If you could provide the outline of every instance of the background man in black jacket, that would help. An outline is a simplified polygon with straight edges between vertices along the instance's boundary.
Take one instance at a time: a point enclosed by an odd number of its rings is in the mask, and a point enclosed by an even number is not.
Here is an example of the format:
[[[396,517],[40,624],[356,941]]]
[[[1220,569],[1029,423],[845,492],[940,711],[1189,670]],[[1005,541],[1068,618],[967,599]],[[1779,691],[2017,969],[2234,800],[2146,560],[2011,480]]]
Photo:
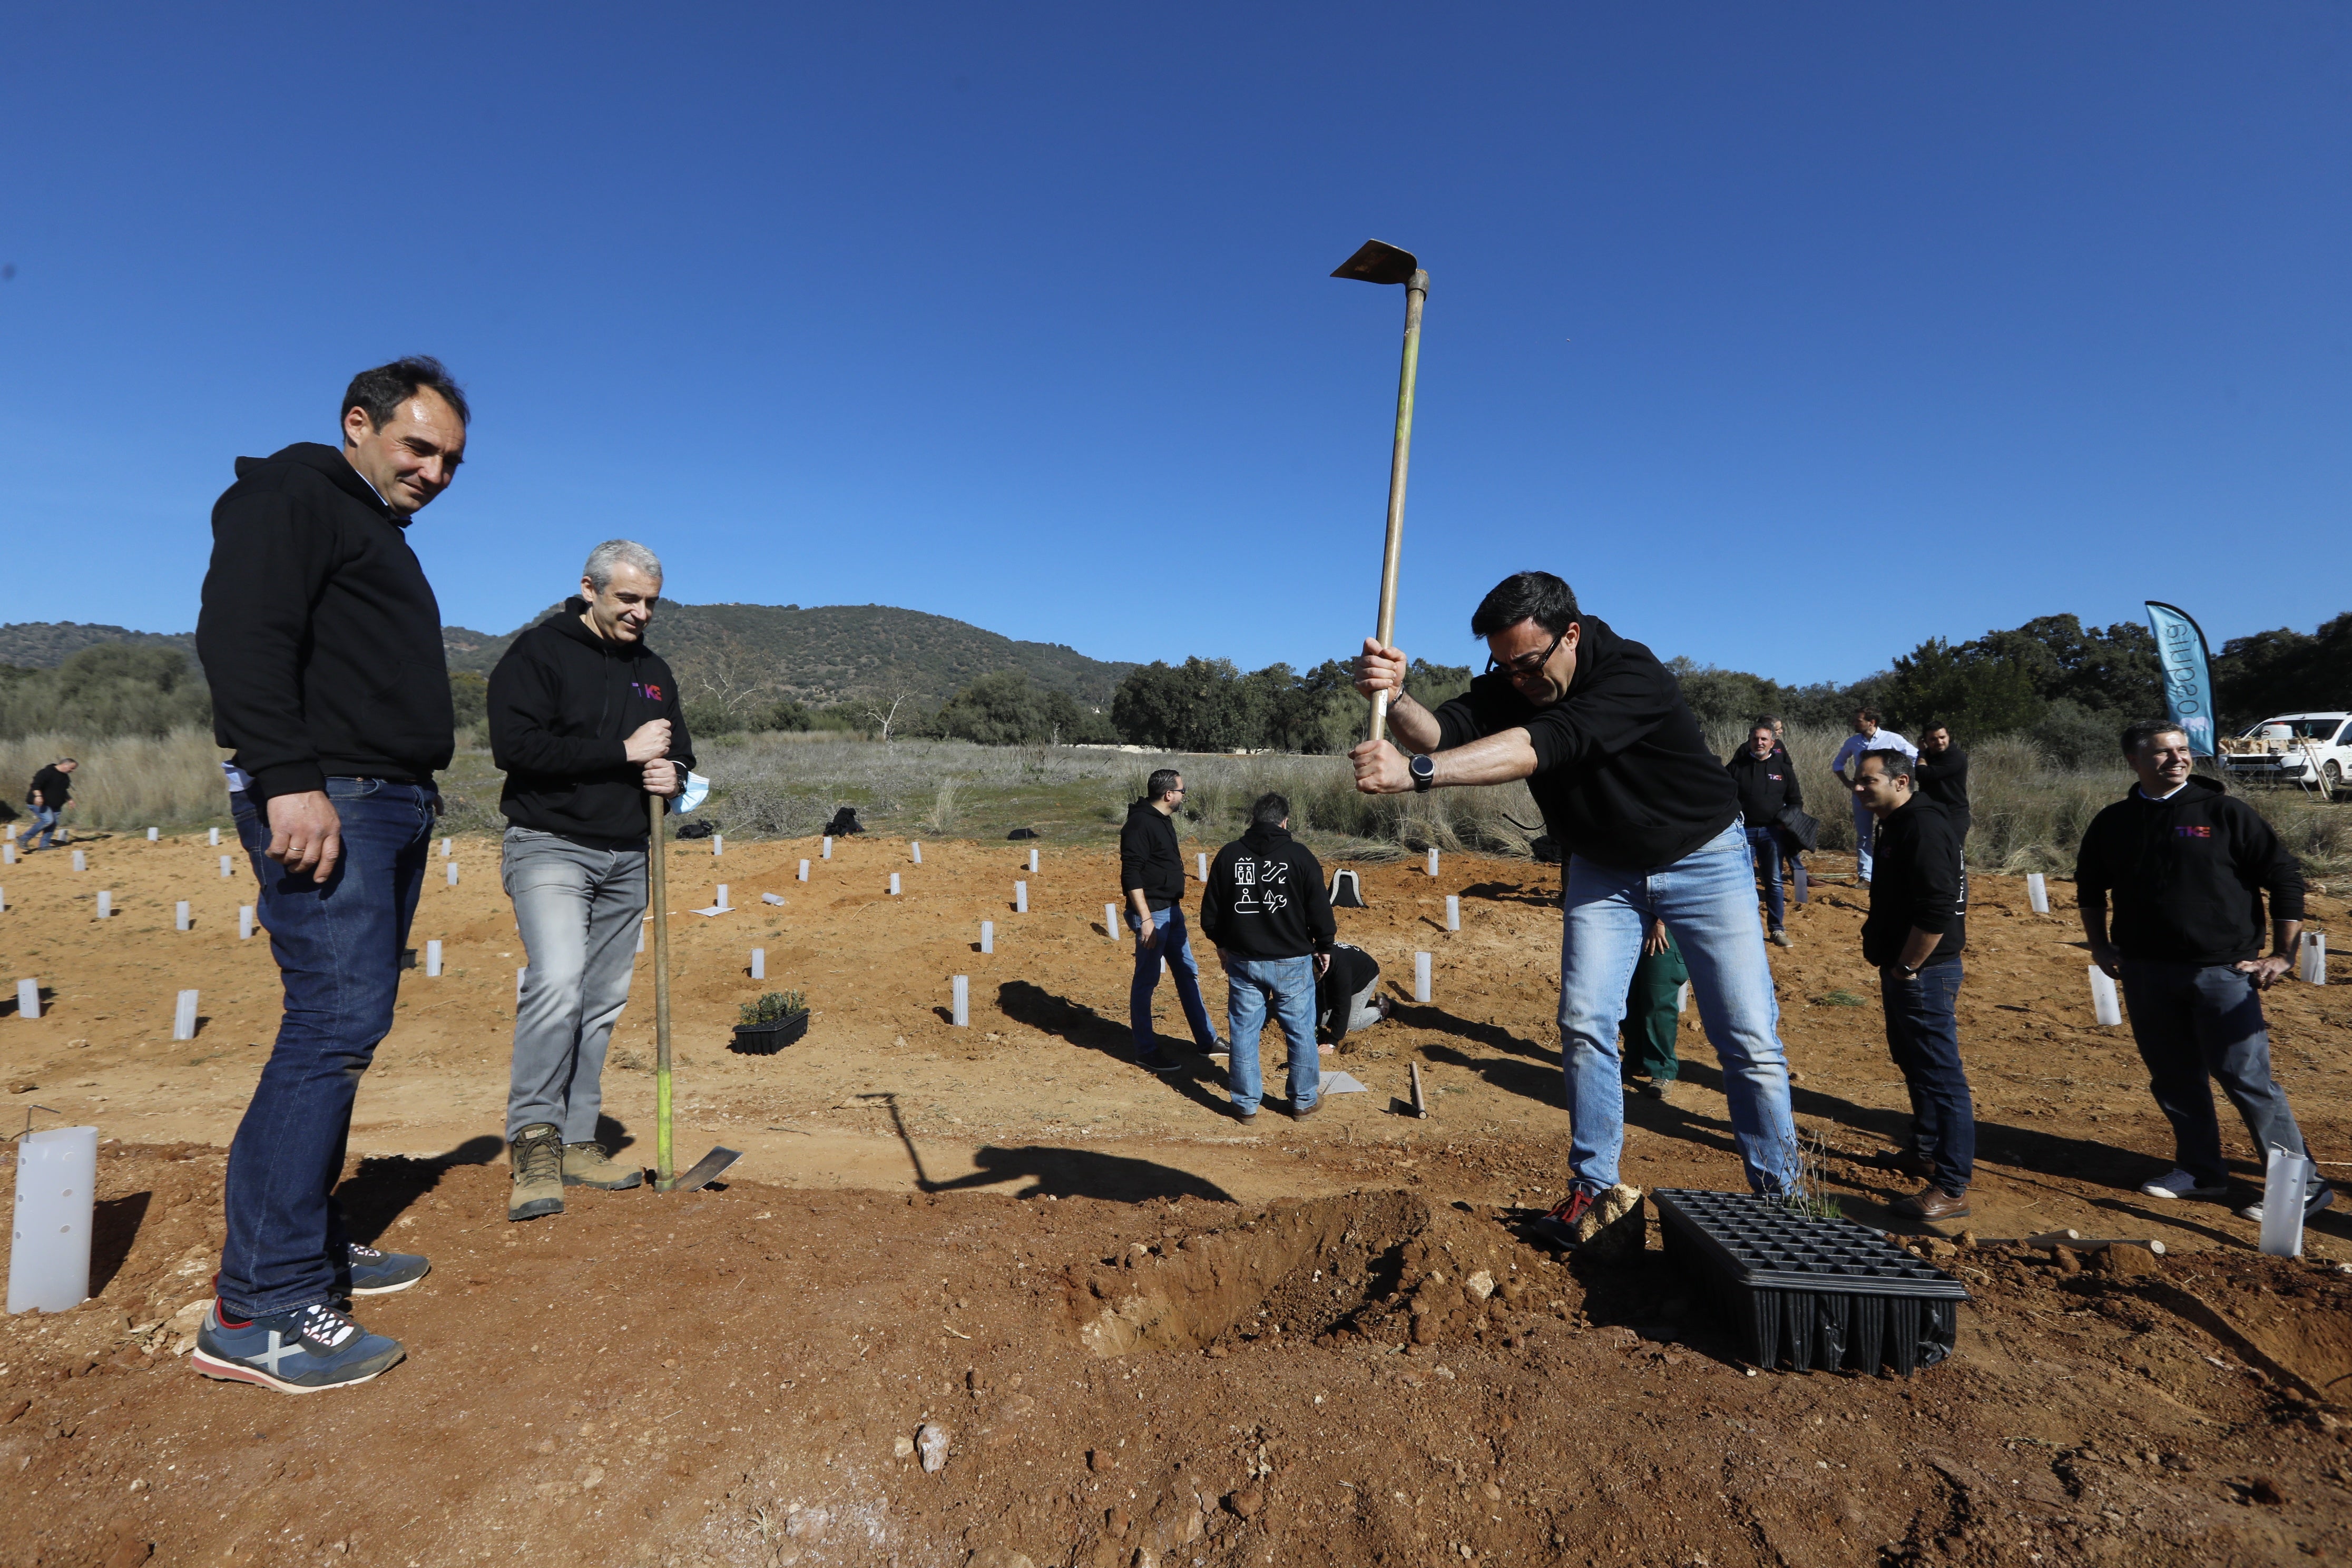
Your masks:
[[[351,1245],[331,1194],[340,1179],[357,1083],[393,1020],[400,955],[416,904],[439,801],[433,776],[452,756],[454,723],[436,600],[404,533],[413,515],[448,487],[465,453],[468,406],[438,362],[417,357],[361,373],[341,402],[341,448],[299,442],[265,459],[238,458],[237,479],[213,509],[214,551],[203,591],[196,647],[213,692],[217,742],[233,750],[231,809],[259,884],[258,911],[284,979],[284,1019],[229,1153],[226,1183],[226,1234],[215,1301],[200,1328],[193,1362],[205,1375],[295,1391],[366,1381],[403,1356],[398,1342],[366,1332],[332,1305],[342,1297],[402,1289],[426,1272],[425,1259]]]
[[[1160,768],[1149,776],[1146,796],[1131,804],[1120,837],[1121,888],[1126,905],[1125,920],[1136,935],[1135,965],[1130,986],[1130,1020],[1138,1063],[1155,1072],[1174,1072],[1177,1065],[1158,1050],[1152,1015],[1153,999],[1164,959],[1197,1047],[1205,1055],[1220,1048],[1200,990],[1197,966],[1186,934],[1182,910],[1184,870],[1171,816],[1181,806],[1185,786],[1178,770]]]
[[[1802,794],[1793,764],[1780,745],[1769,721],[1760,721],[1750,729],[1748,742],[1726,763],[1737,789],[1746,837],[1766,894],[1769,942],[1785,948],[1791,944],[1784,928],[1785,909],[1782,879],[1781,831],[1777,825],[1783,807],[1803,808]]]
[[[1890,1205],[1905,1217],[1943,1220],[1968,1215],[1975,1137],[1972,1100],[1958,1041],[1956,1003],[1964,974],[1966,882],[1960,846],[1948,816],[1914,790],[1914,762],[1908,753],[1893,747],[1864,752],[1854,762],[1853,793],[1877,824],[1877,847],[1869,912],[1862,933],[1864,956],[1880,973],[1885,1026],[1891,1057],[1905,1079],[1913,1110],[1910,1145],[1893,1163],[1927,1185]]]
[[[1754,874],[1731,779],[1707,745],[1671,673],[1652,651],[1580,611],[1570,585],[1550,573],[1526,572],[1503,581],[1477,606],[1470,628],[1490,647],[1488,667],[1465,693],[1433,713],[1405,693],[1406,656],[1368,638],[1356,668],[1359,691],[1391,693],[1390,724],[1400,742],[1422,753],[1409,762],[1385,741],[1351,750],[1358,790],[1376,794],[1526,779],[1550,836],[1567,851],[1559,1016],[1571,1133],[1571,1194],[1551,1217],[1573,1233],[1596,1200],[1617,1184],[1623,1121],[1619,1025],[1650,921],[1664,920],[1684,954],[1706,1034],[1721,1058],[1731,1121],[1748,1178],[1758,1192],[1786,1191],[1797,1175],[1796,1145],[1773,983],[1754,902]]]
[[[1940,807],[1952,822],[1964,848],[1971,825],[1968,754],[1954,744],[1948,727],[1939,721],[1927,725],[1921,734],[1914,780],[1918,793]]]
[[[27,791],[26,803],[31,809],[32,821],[25,835],[25,852],[30,853],[43,847],[56,847],[60,815],[71,798],[69,775],[78,768],[78,761],[68,756],[37,770]],[[46,840],[42,845],[32,842],[37,837]]]
[[[2273,1148],[2307,1152],[2284,1092],[2273,1076],[2260,994],[2289,972],[2299,942],[2305,892],[2298,864],[2258,813],[2210,779],[2195,777],[2189,738],[2169,721],[2143,721],[2123,731],[2123,752],[2139,780],[2124,799],[2102,810],[2085,832],[2075,868],[2080,912],[2093,960],[2120,981],[2136,1043],[2150,1075],[2151,1092],[2174,1130],[2176,1168],[2142,1184],[2141,1193],[2158,1199],[2222,1196],[2229,1185],[2210,1086],[2217,1080],[2248,1129],[2258,1163]],[[2306,1188],[2306,1214],[2327,1207],[2334,1194],[2314,1169]],[[2273,951],[2261,956],[2266,893]],[[2238,1211],[2259,1221],[2259,1201]]]
[[[511,1172],[509,1220],[562,1213],[563,1187],[634,1188],[642,1172],[613,1163],[599,1140],[601,1075],[612,1030],[628,997],[640,920],[647,906],[648,795],[675,798],[694,759],[672,670],[644,644],[663,583],[659,559],[636,542],[613,539],[594,547],[583,569],[578,597],[510,645],[489,679],[488,713],[494,759],[505,772],[502,876],[527,952],[528,966],[517,1010],[507,1124]]]
[[[1229,1084],[1234,1113],[1244,1121],[1256,1116],[1263,1093],[1258,1039],[1270,1009],[1286,1036],[1290,1114],[1301,1120],[1319,1109],[1320,1067],[1315,1030],[1317,982],[1330,967],[1337,929],[1318,861],[1288,833],[1289,805],[1284,795],[1269,792],[1252,804],[1250,826],[1242,838],[1223,847],[1213,862],[1202,905],[1202,930],[1216,947],[1229,984]]]

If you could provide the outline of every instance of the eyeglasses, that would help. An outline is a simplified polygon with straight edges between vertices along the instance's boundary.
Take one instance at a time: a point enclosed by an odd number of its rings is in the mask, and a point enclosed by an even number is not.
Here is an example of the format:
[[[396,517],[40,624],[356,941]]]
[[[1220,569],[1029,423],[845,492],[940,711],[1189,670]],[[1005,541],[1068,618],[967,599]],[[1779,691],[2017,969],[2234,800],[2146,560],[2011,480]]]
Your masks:
[[[1486,661],[1484,673],[1489,674],[1501,672],[1513,679],[1532,676],[1539,672],[1564,642],[1566,633],[1564,629],[1542,653],[1531,653],[1520,656],[1507,662],[1498,661],[1491,654]]]

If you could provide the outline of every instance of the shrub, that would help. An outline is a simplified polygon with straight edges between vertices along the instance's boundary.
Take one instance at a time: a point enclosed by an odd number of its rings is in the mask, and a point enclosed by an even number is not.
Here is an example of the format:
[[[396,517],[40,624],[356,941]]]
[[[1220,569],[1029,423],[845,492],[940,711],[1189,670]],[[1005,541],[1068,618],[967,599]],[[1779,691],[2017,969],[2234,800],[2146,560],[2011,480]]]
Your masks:
[[[752,1002],[740,1005],[739,1011],[740,1023],[745,1026],[759,1026],[779,1023],[808,1011],[803,992],[794,990],[787,992],[771,992]]]

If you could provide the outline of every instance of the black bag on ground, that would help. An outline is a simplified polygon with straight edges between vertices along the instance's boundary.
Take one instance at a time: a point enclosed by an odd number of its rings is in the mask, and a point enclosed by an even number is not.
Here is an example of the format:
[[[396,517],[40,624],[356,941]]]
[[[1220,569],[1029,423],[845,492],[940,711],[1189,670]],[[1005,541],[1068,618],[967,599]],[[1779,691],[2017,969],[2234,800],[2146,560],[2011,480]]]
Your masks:
[[[838,809],[824,830],[824,835],[830,837],[845,837],[862,833],[866,831],[858,822],[854,807],[845,806]]]

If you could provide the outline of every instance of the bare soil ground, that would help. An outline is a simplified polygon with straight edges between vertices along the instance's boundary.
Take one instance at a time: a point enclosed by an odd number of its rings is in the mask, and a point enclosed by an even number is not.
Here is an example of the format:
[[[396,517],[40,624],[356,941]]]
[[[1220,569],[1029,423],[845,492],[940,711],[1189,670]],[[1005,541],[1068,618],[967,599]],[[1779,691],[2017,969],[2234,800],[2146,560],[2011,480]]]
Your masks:
[[[409,1345],[409,1361],[364,1388],[297,1400],[198,1379],[180,1357],[218,1246],[221,1158],[276,1023],[267,939],[236,940],[251,875],[195,838],[93,843],[87,874],[47,854],[6,871],[0,979],[38,978],[45,1016],[0,1008],[0,1073],[15,1094],[104,1134],[93,1300],[0,1327],[0,1562],[446,1564],[520,1556],[603,1564],[1457,1563],[2263,1563],[2352,1558],[2352,1225],[2322,1215],[2299,1262],[2262,1258],[2227,1205],[2158,1205],[2134,1191],[2169,1154],[2126,1031],[2095,1027],[2066,885],[2037,918],[2020,882],[1978,878],[1961,1023],[1982,1125],[1974,1216],[1914,1243],[1969,1287],[1954,1357],[1909,1379],[1750,1371],[1713,1308],[1655,1249],[1619,1265],[1559,1264],[1523,1239],[1524,1220],[1559,1195],[1567,1131],[1556,1065],[1557,869],[1450,856],[1434,883],[1415,866],[1362,867],[1369,907],[1340,920],[1406,991],[1415,950],[1434,954],[1435,993],[1328,1058],[1371,1087],[1296,1125],[1275,1104],[1249,1129],[1225,1119],[1213,1062],[1160,1079],[1127,1063],[1127,948],[1101,928],[1117,878],[1109,853],[984,844],[851,840],[676,850],[680,1160],[719,1141],[748,1152],[724,1189],[681,1196],[576,1192],[558,1219],[506,1224],[500,1115],[518,946],[488,839],[457,840],[458,887],[429,880],[415,936],[446,942],[447,973],[415,976],[361,1097],[345,1196],[362,1236],[436,1259],[427,1280],[361,1313]],[[1903,1124],[1851,889],[1818,882],[1777,967],[1801,1126],[1823,1141],[1827,1187],[1865,1224],[1906,1185],[1873,1163]],[[1630,1101],[1626,1178],[1643,1186],[1738,1186],[1714,1057],[1686,1015],[1685,1097]],[[2271,994],[2276,1060],[2318,1158],[2347,1157],[2347,992],[2290,985]],[[613,1141],[651,1161],[650,981],[643,977],[606,1077]],[[817,1015],[806,1041],[764,1059],[724,1048],[737,1004],[782,986],[805,987]],[[2165,1240],[2164,1257],[2040,1250],[2002,1241],[2060,1227]],[[1435,1090],[1430,1121],[1396,1114],[1412,1060]],[[169,1040],[174,991],[202,990],[198,1037]],[[903,1452],[927,1422],[947,1433],[944,1468]],[[972,1027],[945,1021],[952,974],[972,977]],[[735,912],[695,917],[724,879]],[[1442,929],[1445,893],[1462,895],[1463,931]],[[2342,900],[2320,897],[2316,923],[2340,930]],[[2232,1121],[2244,1191],[2259,1173]]]

